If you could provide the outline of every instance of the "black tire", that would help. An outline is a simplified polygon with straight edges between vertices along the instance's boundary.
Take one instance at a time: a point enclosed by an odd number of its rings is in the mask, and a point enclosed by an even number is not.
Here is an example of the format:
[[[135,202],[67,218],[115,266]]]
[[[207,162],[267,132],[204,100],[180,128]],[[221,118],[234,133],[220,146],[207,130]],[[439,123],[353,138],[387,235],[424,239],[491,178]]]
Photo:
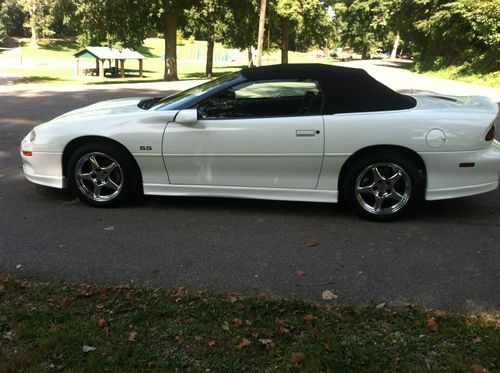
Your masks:
[[[70,188],[81,200],[90,205],[96,207],[111,207],[116,206],[130,199],[135,196],[139,188],[140,178],[136,167],[133,160],[129,154],[114,144],[101,142],[96,142],[83,145],[72,154],[68,162],[66,173],[69,183]],[[116,163],[113,167],[113,162]]]
[[[412,159],[402,154],[387,152],[379,154],[374,153],[368,154],[356,160],[346,172],[341,186],[342,198],[347,206],[365,219],[376,221],[388,221],[393,220],[405,213],[422,200],[423,196],[425,183],[424,178]]]

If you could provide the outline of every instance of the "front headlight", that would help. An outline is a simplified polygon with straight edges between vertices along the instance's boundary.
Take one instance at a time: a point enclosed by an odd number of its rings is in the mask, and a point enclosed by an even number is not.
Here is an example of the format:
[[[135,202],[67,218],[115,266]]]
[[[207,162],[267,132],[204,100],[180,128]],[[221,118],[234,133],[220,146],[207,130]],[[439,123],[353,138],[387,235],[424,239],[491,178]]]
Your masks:
[[[30,133],[30,142],[33,142],[36,138],[36,134],[35,130],[32,130]]]

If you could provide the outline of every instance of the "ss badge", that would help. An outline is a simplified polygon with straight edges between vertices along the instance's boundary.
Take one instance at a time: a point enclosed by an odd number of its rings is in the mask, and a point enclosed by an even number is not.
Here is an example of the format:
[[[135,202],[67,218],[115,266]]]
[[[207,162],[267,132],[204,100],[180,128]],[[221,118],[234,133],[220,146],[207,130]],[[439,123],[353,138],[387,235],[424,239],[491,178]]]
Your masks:
[[[151,151],[152,149],[152,147],[150,146],[141,146],[139,147],[141,151]]]

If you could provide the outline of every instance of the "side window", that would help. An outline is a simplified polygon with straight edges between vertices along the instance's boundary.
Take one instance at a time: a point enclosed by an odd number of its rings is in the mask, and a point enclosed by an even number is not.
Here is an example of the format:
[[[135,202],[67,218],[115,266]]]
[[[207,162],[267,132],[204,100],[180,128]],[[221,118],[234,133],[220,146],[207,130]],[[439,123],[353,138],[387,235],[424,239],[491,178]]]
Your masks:
[[[321,113],[323,95],[316,81],[308,80],[276,80],[272,81],[266,81],[246,82],[229,88],[210,97],[198,104],[198,113],[201,118],[236,118],[259,117],[294,116],[317,115]]]

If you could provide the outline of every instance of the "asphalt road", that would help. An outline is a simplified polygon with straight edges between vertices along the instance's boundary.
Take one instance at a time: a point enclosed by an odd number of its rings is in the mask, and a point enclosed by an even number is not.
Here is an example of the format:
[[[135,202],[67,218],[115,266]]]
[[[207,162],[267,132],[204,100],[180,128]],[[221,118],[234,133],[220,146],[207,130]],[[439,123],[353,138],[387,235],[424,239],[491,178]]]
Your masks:
[[[20,141],[33,126],[72,109],[104,99],[159,93],[145,90],[101,90],[75,92],[4,92],[0,97],[0,273],[15,273],[19,276],[37,280],[51,279],[115,284],[132,281],[153,286],[203,288],[218,291],[233,291],[247,294],[270,293],[279,296],[306,298],[319,301],[323,290],[329,289],[338,295],[337,302],[350,303],[370,300],[395,304],[410,302],[429,307],[463,311],[500,310],[500,190],[474,197],[423,204],[421,209],[394,223],[375,223],[363,221],[335,205],[230,199],[145,197],[138,202],[116,209],[97,209],[88,207],[66,192],[33,185],[23,178],[18,150]],[[305,240],[318,240],[319,246],[308,247]],[[307,275],[300,277],[295,274],[298,269]]]

